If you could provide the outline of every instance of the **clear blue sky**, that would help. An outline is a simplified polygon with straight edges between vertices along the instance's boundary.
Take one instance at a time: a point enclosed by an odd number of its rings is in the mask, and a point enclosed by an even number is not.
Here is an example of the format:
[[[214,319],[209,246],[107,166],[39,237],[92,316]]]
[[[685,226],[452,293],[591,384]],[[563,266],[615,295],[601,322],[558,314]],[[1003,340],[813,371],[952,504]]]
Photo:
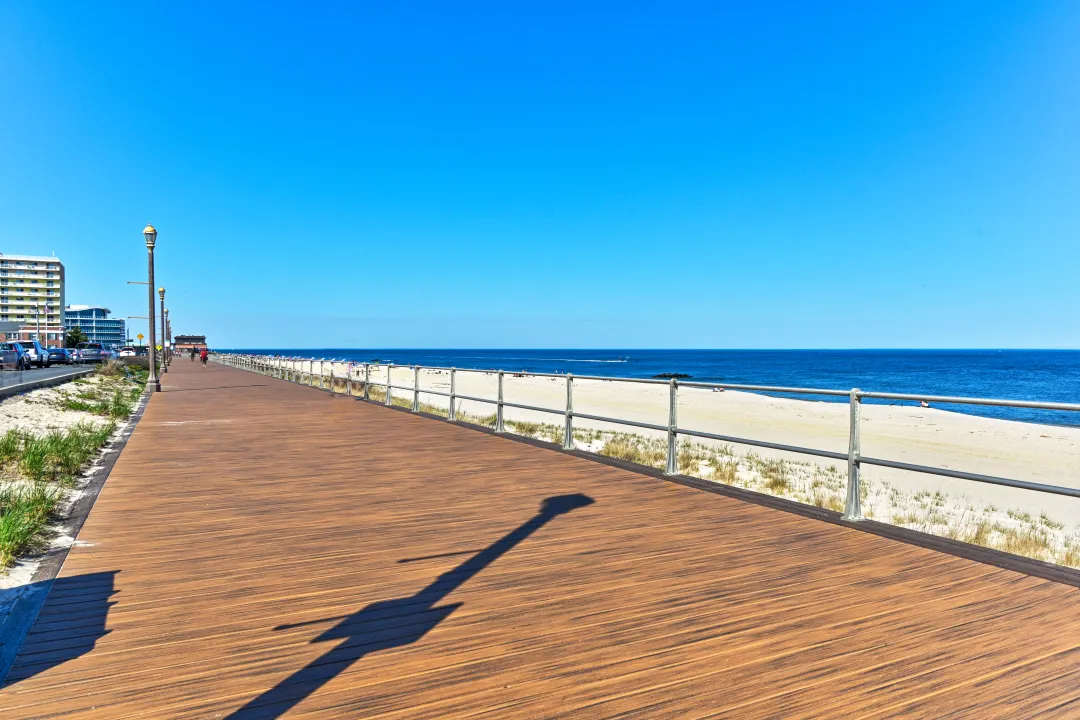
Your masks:
[[[158,265],[178,332],[206,332],[212,345],[322,347],[1078,347],[1080,337],[1080,2],[721,3],[717,2],[264,3],[83,3],[26,1],[0,3],[0,252],[59,255],[67,266],[68,302],[107,305],[119,314],[145,314],[143,288],[124,284],[145,275],[141,228],[150,220],[160,230]]]

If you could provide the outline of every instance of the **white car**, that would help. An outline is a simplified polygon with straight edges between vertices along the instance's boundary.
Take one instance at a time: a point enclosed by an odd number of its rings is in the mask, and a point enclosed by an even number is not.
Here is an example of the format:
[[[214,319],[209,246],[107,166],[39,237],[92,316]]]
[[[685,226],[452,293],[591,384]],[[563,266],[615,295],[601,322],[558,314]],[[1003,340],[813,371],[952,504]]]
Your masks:
[[[135,357],[137,353],[134,347],[126,346],[119,349],[118,357]]]

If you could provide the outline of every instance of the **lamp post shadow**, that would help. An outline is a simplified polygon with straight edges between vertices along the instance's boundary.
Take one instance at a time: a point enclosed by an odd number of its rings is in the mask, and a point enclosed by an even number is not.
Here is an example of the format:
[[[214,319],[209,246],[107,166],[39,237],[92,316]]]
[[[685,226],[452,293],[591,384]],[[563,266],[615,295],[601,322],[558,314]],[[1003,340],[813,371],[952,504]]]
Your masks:
[[[440,575],[425,587],[410,596],[375,602],[352,614],[296,624],[277,626],[277,631],[337,621],[335,625],[313,639],[312,643],[338,641],[334,647],[228,715],[226,720],[248,720],[278,718],[367,654],[416,643],[462,604],[436,605],[482,570],[556,517],[595,503],[593,499],[581,493],[546,498],[535,515],[489,546],[479,551],[453,569]]]

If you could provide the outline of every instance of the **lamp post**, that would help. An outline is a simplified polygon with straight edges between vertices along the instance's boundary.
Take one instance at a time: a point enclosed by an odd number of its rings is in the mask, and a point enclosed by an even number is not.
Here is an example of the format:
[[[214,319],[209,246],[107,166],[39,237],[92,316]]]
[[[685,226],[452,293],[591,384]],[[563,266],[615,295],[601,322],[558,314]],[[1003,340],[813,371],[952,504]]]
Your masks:
[[[161,392],[161,386],[157,371],[157,363],[155,327],[154,268],[154,250],[156,242],[157,230],[149,223],[143,231],[148,252],[148,274],[149,308],[148,320],[149,330],[149,374],[147,384],[152,388],[151,392]]]
[[[163,311],[164,323],[164,328],[163,332],[164,336],[163,346],[168,348],[168,351],[166,355],[166,363],[170,365],[173,354],[171,331],[171,323],[169,319],[169,309],[166,307]]]
[[[166,334],[165,329],[165,320],[166,320],[164,304],[165,291],[165,287],[158,287],[158,293],[160,301],[161,317],[161,333],[162,355],[162,373],[168,373],[168,355],[165,349],[166,342],[165,341]]]

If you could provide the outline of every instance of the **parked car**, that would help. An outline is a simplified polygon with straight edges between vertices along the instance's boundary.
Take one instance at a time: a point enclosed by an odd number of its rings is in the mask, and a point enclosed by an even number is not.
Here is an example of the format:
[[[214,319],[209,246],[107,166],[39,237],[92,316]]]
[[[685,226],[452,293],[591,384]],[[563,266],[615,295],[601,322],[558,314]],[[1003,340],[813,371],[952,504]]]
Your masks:
[[[36,340],[20,341],[19,342],[30,356],[32,364],[36,365],[40,368],[49,367],[51,363],[49,362],[48,352],[40,342]]]
[[[79,352],[78,362],[83,363],[98,363],[107,360],[110,356],[106,348],[100,343],[87,342],[76,345]]]
[[[24,352],[21,348],[14,343],[8,342],[0,342],[0,369],[7,370],[19,370],[23,369],[22,363]]]
[[[71,365],[75,363],[75,358],[72,350],[66,348],[50,347],[48,350],[48,357],[50,362],[54,363]]]
[[[21,370],[29,369],[31,364],[30,356],[28,352],[20,342],[6,342],[0,344],[0,360],[4,369]]]
[[[118,356],[122,358],[125,357],[136,357],[136,351],[134,347],[130,346],[125,346],[120,348]]]

